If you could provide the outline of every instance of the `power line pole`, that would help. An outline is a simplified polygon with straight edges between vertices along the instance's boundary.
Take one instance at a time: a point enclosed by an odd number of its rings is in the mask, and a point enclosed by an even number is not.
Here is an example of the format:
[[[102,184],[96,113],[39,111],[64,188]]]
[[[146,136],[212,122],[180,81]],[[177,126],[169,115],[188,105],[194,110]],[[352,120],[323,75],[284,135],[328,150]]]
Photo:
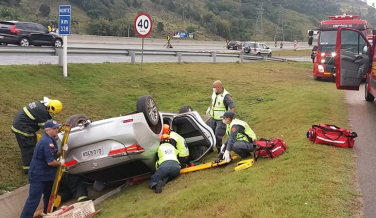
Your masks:
[[[278,40],[276,39],[282,39],[280,40],[284,41],[283,22],[283,12],[284,10],[282,6],[280,4],[278,11],[278,22],[276,27],[275,28],[275,34],[274,41]]]
[[[255,34],[259,34],[263,35],[264,31],[263,33],[263,16],[264,4],[262,1],[259,5],[259,6],[257,10],[257,16],[255,28]]]

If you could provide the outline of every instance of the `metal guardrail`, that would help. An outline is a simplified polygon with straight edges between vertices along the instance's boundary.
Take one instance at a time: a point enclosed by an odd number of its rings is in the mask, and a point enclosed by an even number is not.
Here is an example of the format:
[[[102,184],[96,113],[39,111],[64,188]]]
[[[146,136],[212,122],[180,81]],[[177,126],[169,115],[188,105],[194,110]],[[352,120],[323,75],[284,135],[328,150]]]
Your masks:
[[[237,58],[240,62],[244,62],[244,60],[253,61],[292,61],[282,58],[271,57],[261,56],[254,56],[246,55],[241,52],[237,53],[224,53],[216,51],[198,51],[176,50],[144,50],[143,53],[145,55],[153,55],[170,56],[174,56],[178,58],[177,62],[181,64],[183,56],[197,56],[212,57],[215,64],[216,58],[219,57]],[[101,48],[79,47],[68,47],[67,50],[68,55],[76,56],[83,55],[92,55],[131,56],[131,63],[134,64],[136,55],[141,55],[142,51],[141,49],[108,48]],[[59,56],[59,65],[62,65],[63,48],[37,47],[0,47],[0,55],[29,55],[52,56]]]

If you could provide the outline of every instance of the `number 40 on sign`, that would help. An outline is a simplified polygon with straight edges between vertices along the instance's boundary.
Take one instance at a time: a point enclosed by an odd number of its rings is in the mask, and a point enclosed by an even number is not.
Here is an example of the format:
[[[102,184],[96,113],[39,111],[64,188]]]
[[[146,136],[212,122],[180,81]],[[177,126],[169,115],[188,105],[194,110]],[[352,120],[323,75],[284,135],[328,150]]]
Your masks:
[[[144,37],[148,36],[151,32],[152,28],[152,20],[149,14],[144,13],[140,13],[142,14],[137,15],[134,25],[136,32],[140,37]]]

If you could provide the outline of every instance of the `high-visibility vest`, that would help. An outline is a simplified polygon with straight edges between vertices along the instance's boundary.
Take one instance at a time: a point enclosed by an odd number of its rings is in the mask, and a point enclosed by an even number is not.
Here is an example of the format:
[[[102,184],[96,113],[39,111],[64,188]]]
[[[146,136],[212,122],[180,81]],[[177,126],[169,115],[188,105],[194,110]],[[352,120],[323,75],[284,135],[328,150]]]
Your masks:
[[[179,163],[178,159],[177,158],[178,151],[177,150],[172,144],[168,143],[163,143],[159,145],[158,152],[158,160],[156,163],[156,169],[158,169],[158,168],[164,161],[171,160],[175,161]]]
[[[170,133],[171,140],[172,139],[176,141],[176,149],[177,147],[179,157],[184,157],[189,156],[189,150],[184,138],[178,134],[172,131]]]
[[[227,109],[224,104],[225,95],[230,94],[227,90],[223,89],[223,92],[219,94],[217,94],[214,92],[213,91],[212,98],[212,102],[211,106],[210,115],[216,120],[221,120],[220,116],[222,116],[227,110]]]
[[[231,134],[231,130],[234,125],[239,125],[243,127],[244,127],[244,133],[241,133],[239,131],[236,137],[236,141],[244,141],[249,142],[248,138],[249,136],[252,140],[256,140],[257,138],[254,132],[249,126],[247,123],[241,120],[235,119],[233,119],[231,123],[228,126],[227,124],[226,131],[227,135],[229,135]]]

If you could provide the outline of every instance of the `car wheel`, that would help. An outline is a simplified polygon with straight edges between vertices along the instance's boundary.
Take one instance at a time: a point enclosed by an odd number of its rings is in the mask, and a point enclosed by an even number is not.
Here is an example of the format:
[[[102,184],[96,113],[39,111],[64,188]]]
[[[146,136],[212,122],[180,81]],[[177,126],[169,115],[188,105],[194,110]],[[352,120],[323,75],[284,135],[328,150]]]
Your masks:
[[[146,119],[149,124],[154,126],[158,124],[159,122],[160,116],[159,118],[159,113],[155,100],[149,95],[138,97],[136,106],[137,112],[142,112],[144,115]]]
[[[314,78],[313,76],[314,80],[319,81],[323,78],[319,77],[314,76]]]
[[[22,37],[19,43],[20,46],[30,46],[30,42],[29,39],[24,37],[23,39]]]
[[[179,110],[179,114],[182,113],[193,111],[192,107],[188,105],[183,105],[185,106],[181,106]]]
[[[62,47],[62,41],[60,39],[56,39],[54,42],[54,47],[58,47],[56,48]]]
[[[74,127],[85,124],[86,121],[90,119],[84,115],[82,114],[79,114],[71,116],[67,119],[66,123],[72,125],[72,127]]]
[[[365,100],[369,102],[373,102],[375,97],[368,91],[368,79],[367,77],[365,84]]]
[[[270,53],[269,52],[268,57],[272,57],[272,53]]]
[[[259,52],[255,55],[257,56],[261,56],[261,53]]]

